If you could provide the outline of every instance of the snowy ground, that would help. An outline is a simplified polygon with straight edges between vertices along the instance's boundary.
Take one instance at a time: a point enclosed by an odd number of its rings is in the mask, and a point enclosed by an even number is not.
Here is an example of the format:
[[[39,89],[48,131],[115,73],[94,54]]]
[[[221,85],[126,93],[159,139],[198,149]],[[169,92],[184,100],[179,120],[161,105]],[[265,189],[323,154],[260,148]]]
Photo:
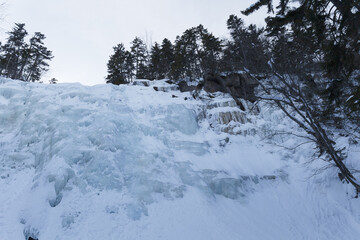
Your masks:
[[[324,166],[318,161],[308,164],[312,156],[312,146],[304,145],[294,150],[284,150],[284,146],[295,146],[302,141],[288,136],[274,136],[270,145],[269,139],[272,129],[298,131],[280,113],[263,106],[259,115],[246,115],[247,122],[233,127],[241,135],[226,134],[215,120],[216,112],[233,111],[235,107],[228,103],[230,99],[223,96],[194,100],[189,93],[155,91],[152,86],[121,86],[101,85],[90,87],[74,84],[42,85],[0,79],[0,239],[5,240],[35,238],[42,239],[180,239],[213,240],[270,239],[359,239],[360,229],[360,202],[355,197],[351,187],[338,181],[335,170],[328,169],[314,176],[314,170]],[[360,158],[359,149],[348,144],[350,161]],[[166,88],[166,83],[156,83]]]

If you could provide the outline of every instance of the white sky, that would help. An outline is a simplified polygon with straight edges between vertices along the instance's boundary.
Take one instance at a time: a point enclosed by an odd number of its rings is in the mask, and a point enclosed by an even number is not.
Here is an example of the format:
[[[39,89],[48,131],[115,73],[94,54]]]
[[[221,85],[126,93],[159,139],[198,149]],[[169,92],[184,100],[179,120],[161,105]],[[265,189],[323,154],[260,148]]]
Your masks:
[[[85,85],[93,85],[105,82],[107,60],[112,53],[112,47],[119,43],[123,43],[128,47],[136,35],[151,43],[156,41],[161,42],[165,37],[173,41],[177,35],[181,35],[186,29],[202,24],[217,36],[222,37],[227,37],[226,21],[231,13],[244,18],[246,23],[253,23],[264,26],[265,10],[246,18],[239,12],[252,4],[255,0],[141,0],[8,0],[3,10],[5,17],[1,25],[1,42],[6,38],[5,32],[10,31],[15,22],[26,24],[26,28],[31,35],[36,31],[44,33],[47,38],[45,42],[47,47],[52,50],[55,57],[50,64],[50,71],[43,77],[44,83],[54,76],[61,82],[79,82]]]

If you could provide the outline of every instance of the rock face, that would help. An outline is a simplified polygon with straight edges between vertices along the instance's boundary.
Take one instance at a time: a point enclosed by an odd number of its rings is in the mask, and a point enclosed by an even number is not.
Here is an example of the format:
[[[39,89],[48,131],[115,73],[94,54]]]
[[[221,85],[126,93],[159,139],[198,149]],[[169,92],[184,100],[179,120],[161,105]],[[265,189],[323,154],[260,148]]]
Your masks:
[[[211,74],[206,74],[204,77],[204,90],[211,93],[218,92],[227,92],[224,83],[224,79],[221,77],[217,75]]]
[[[133,85],[144,86],[149,87],[150,85],[150,81],[148,80],[135,80],[133,83]]]
[[[216,75],[212,74],[206,74],[204,77],[204,90],[211,93],[219,91],[220,92],[230,93],[234,98],[241,98],[253,102],[257,99],[254,93],[254,90],[258,85],[257,81],[252,78],[246,73],[235,73],[225,76]]]
[[[201,84],[200,84],[196,86],[189,86],[186,81],[182,81],[178,83],[179,89],[182,92],[188,92],[196,90],[201,90],[202,86]]]

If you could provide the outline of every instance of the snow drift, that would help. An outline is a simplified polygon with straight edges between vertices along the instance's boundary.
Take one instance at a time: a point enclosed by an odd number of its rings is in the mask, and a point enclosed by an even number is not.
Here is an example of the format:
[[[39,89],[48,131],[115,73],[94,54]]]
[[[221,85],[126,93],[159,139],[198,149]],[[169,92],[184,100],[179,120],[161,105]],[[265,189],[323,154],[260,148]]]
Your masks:
[[[314,169],[321,168],[321,164],[304,165],[311,159],[312,146],[303,146],[291,151],[265,141],[273,128],[297,130],[283,115],[264,106],[259,113],[253,111],[243,112],[236,108],[229,96],[217,94],[215,98],[202,94],[200,99],[194,100],[189,93],[180,93],[164,82],[156,82],[158,89],[171,89],[167,92],[155,91],[152,86],[123,86],[101,85],[90,87],[74,84],[43,85],[0,79],[0,239],[108,239],[312,239],[358,239],[360,232],[360,209],[358,199],[354,199],[352,188],[337,181],[335,169],[328,169],[314,176]],[[286,135],[272,140],[284,146],[297,144],[300,140]],[[348,146],[350,150],[349,158],[358,158],[358,147]]]

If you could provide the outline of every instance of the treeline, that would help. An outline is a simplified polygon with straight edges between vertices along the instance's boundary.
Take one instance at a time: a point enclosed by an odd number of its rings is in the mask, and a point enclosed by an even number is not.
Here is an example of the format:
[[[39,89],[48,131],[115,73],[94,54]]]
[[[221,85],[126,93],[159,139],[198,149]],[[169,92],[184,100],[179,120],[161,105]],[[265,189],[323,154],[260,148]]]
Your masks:
[[[258,29],[255,25],[245,26],[244,21],[236,16],[232,15],[227,22],[227,26],[230,32],[231,39],[227,40],[216,37],[202,25],[188,29],[181,36],[177,36],[174,44],[166,38],[160,43],[155,43],[149,51],[145,42],[137,36],[131,43],[131,47],[129,51],[125,49],[124,44],[120,44],[114,47],[114,52],[107,65],[108,69],[108,75],[106,79],[108,83],[119,84],[130,82],[133,78],[150,80],[167,78],[176,79],[186,79],[190,80],[199,79],[203,77],[205,73],[211,73],[232,72],[242,70],[245,68],[258,72],[264,72],[268,71],[268,65],[269,55],[266,47],[268,46],[266,38],[264,36],[264,29]]]
[[[148,50],[147,46],[138,36],[132,41],[130,51],[126,50],[122,43],[115,47],[108,63],[107,83],[120,84],[131,82],[132,79],[159,79],[168,78],[176,81],[202,79],[207,72],[216,75],[227,75],[239,72],[261,75],[269,78],[274,75],[281,76],[297,76],[303,80],[301,87],[305,88],[308,96],[317,96],[324,110],[320,112],[327,121],[340,125],[339,115],[352,115],[352,119],[356,119],[360,122],[359,112],[360,112],[360,41],[360,7],[357,0],[340,1],[334,0],[311,0],[303,2],[298,6],[291,6],[288,1],[280,1],[275,9],[272,0],[260,0],[243,12],[247,16],[262,6],[266,6],[274,15],[266,18],[266,28],[259,28],[255,25],[246,26],[240,17],[231,15],[227,21],[227,28],[230,34],[230,39],[221,39],[215,36],[202,25],[188,29],[173,42],[165,38],[161,43],[156,43]]]
[[[21,23],[17,23],[13,29],[8,34],[7,40],[5,44],[0,43],[0,75],[4,77],[32,82],[40,81],[43,73],[47,71],[49,66],[49,61],[53,58],[52,53],[44,44],[45,35],[37,31],[26,43],[26,40],[28,33],[25,28],[25,24]]]

